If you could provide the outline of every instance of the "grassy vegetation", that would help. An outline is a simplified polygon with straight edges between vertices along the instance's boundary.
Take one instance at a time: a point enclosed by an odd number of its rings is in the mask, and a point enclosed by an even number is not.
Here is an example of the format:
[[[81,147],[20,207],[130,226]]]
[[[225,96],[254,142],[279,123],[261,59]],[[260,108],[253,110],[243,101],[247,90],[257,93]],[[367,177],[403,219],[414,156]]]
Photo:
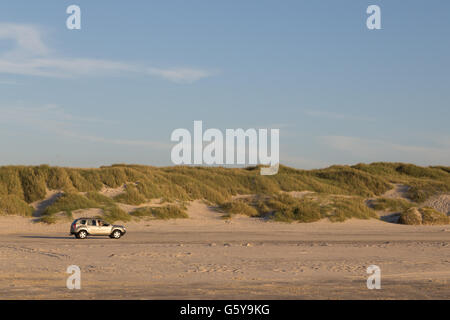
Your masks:
[[[413,207],[405,211],[400,215],[399,223],[403,224],[412,225],[433,225],[446,224],[450,223],[449,218],[447,215],[437,211],[431,208],[426,207],[422,208]]]
[[[413,207],[406,210],[400,215],[398,223],[402,224],[411,225],[418,225],[422,224],[422,215],[418,208],[417,207]]]
[[[68,193],[64,194],[51,205],[46,208],[41,219],[42,222],[51,223],[55,223],[57,220],[55,213],[64,212],[68,218],[72,218],[72,212],[80,209],[99,208],[103,210],[103,218],[110,223],[117,221],[128,221],[131,219],[130,215],[118,207],[114,200],[97,192],[89,192],[85,195]]]
[[[335,197],[328,206],[325,206],[325,214],[324,216],[328,218],[332,221],[337,221],[341,222],[351,218],[363,219],[378,218],[375,211],[367,207],[365,203],[363,198],[358,197],[344,198],[339,198]]]
[[[14,195],[7,195],[5,196],[0,196],[0,215],[14,215],[27,216],[31,216],[33,211],[32,207],[27,204],[26,202]]]
[[[47,216],[42,216],[39,221],[43,223],[49,224],[53,224],[57,222],[58,218],[53,215],[45,215]]]
[[[103,217],[107,222],[112,223],[116,221],[121,221],[126,222],[131,220],[130,215],[123,210],[118,207],[114,200],[97,192],[89,192],[85,194],[87,198],[95,202],[97,206],[103,209],[104,216]]]
[[[140,217],[138,218],[147,217],[151,217],[155,219],[168,219],[189,218],[186,212],[186,208],[178,205],[168,205],[161,207],[143,207],[137,209],[131,213],[134,217]]]
[[[410,186],[410,188],[407,193],[409,199],[420,204],[432,196],[439,194],[450,192],[450,172],[449,167],[440,166],[438,167],[421,167],[410,164],[396,163],[374,163],[370,164],[359,164],[351,167],[378,176],[392,183],[399,183]]]
[[[270,196],[262,196],[250,197],[225,203],[221,205],[221,209],[230,215],[235,214],[244,214],[254,217],[258,216],[261,217],[268,216],[277,221],[290,222],[296,221],[301,222],[312,222],[327,218],[332,221],[343,221],[350,218],[368,219],[377,217],[375,211],[367,207],[364,202],[364,199],[358,196],[349,197],[345,196],[336,196],[324,195],[306,196],[301,198],[297,198],[285,193],[281,193]]]
[[[19,173],[21,181],[23,192],[24,199],[29,203],[39,200],[44,198],[46,194],[46,188],[45,181],[43,175],[39,171],[32,168],[23,168]]]
[[[112,223],[117,221],[121,221],[126,222],[131,220],[131,219],[130,215],[123,210],[116,206],[110,206],[104,208],[104,217],[103,217],[107,222]]]
[[[114,198],[115,201],[127,204],[134,205],[138,205],[146,202],[147,200],[145,196],[141,194],[135,186],[128,184],[130,185],[126,185],[125,191],[126,192],[115,197]]]
[[[99,204],[93,200],[90,199],[84,196],[79,194],[75,194],[67,193],[58,198],[54,203],[47,207],[43,213],[43,215],[54,215],[55,213],[64,212],[70,216],[72,211],[82,209],[94,208],[98,208]]]
[[[84,196],[89,199],[93,201],[97,204],[108,206],[114,206],[116,205],[113,199],[110,198],[97,192],[89,192]]]
[[[371,205],[374,210],[380,210],[391,212],[397,212],[404,211],[414,206],[415,204],[403,199],[383,198],[378,198],[371,201]]]
[[[277,207],[279,207],[274,214],[274,220],[278,221],[289,222],[293,221],[306,222],[312,222],[320,220],[322,217],[320,204],[314,201],[304,199],[306,200],[300,200],[293,204],[287,205],[283,204],[281,205],[277,203]]]
[[[10,166],[0,167],[0,197],[16,203],[16,207],[10,205],[8,211],[23,215],[26,210],[21,201],[28,203],[44,199],[48,189],[62,190],[66,195],[47,209],[46,215],[50,215],[56,210],[67,212],[90,207],[109,209],[109,218],[126,217],[117,209],[116,201],[135,206],[156,198],[169,202],[202,199],[212,204],[221,205],[223,209],[231,214],[238,212],[252,216],[273,213],[273,217],[279,220],[313,221],[324,217],[340,221],[352,217],[368,218],[373,216],[373,211],[364,205],[364,198],[379,197],[392,187],[392,183],[409,185],[408,195],[412,201],[420,203],[437,194],[450,192],[450,167],[421,167],[409,164],[397,163],[374,163],[349,166],[332,166],[328,168],[316,170],[301,170],[280,166],[278,175],[268,176],[260,176],[259,167],[250,167],[246,169],[178,166],[174,167],[157,167],[119,164],[95,169],[82,169],[55,167],[44,165],[31,167],[21,166]],[[379,199],[375,204],[376,210],[404,210],[408,208],[405,202]],[[317,199],[292,199],[279,195],[285,192],[306,190],[315,192]],[[110,199],[98,193],[104,186],[112,188],[125,186],[125,193]],[[237,194],[260,194],[259,200],[248,203],[235,203],[230,199]],[[86,193],[86,197],[79,194]]]
[[[450,181],[442,181],[427,180],[423,181],[413,181],[409,182],[410,188],[407,193],[408,197],[414,202],[421,203],[433,196],[439,194],[446,193],[450,192]]]
[[[229,201],[231,202],[226,202],[221,205],[220,209],[227,213],[231,216],[233,214],[241,214],[246,215],[252,217],[258,216],[259,214],[258,210],[242,201]]]
[[[450,192],[450,175],[448,167],[420,167],[408,164],[392,163],[375,163],[371,164],[360,164],[353,166],[333,166],[325,169],[305,171],[281,166],[278,174],[273,176],[259,176],[259,167],[243,169],[233,169],[202,167],[189,167],[183,166],[158,168],[149,166],[127,165],[116,165],[94,169],[78,169],[43,166],[32,167],[12,166],[0,167],[0,195],[14,194],[28,203],[45,198],[46,188],[62,190],[69,193],[98,191],[104,186],[115,188],[127,184],[127,194],[120,200],[130,203],[137,203],[143,199],[164,198],[171,200],[182,200],[205,199],[213,203],[220,203],[229,200],[232,195],[241,194],[273,194],[280,191],[294,191],[307,190],[327,194],[356,195],[367,197],[380,195],[391,187],[389,183],[403,183],[412,186],[410,193],[414,200],[422,201],[436,192]]]
[[[443,224],[448,224],[450,221],[449,222],[449,217],[445,214],[439,212],[432,208],[424,207],[425,208],[420,208],[419,210],[422,214],[422,224],[428,225]]]

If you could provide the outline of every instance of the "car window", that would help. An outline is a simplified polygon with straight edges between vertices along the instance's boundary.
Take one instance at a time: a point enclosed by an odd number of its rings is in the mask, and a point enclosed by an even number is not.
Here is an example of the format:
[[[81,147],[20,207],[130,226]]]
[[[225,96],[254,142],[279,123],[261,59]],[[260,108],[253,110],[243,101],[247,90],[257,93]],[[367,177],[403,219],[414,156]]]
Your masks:
[[[80,224],[85,225],[86,224],[86,220],[82,220],[81,219]]]
[[[96,225],[96,220],[89,220],[89,223],[87,223],[91,226],[96,226],[97,224]]]
[[[98,220],[99,226],[108,226],[110,225],[106,222],[102,220]]]

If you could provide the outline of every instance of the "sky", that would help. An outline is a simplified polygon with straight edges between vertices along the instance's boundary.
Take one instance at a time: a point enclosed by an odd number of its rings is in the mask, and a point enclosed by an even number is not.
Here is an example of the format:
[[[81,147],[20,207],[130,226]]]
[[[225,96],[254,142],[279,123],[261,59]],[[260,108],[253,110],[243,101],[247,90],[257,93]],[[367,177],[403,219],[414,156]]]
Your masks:
[[[319,168],[334,164],[353,164],[379,161],[406,162],[421,165],[450,165],[450,40],[450,2],[445,0],[418,1],[380,0],[305,1],[295,0],[272,1],[262,0],[120,1],[4,0],[0,5],[0,164],[44,164],[78,167],[95,167],[117,163],[129,163],[162,166],[171,165],[171,133],[179,127],[193,131],[193,120],[202,120],[204,128],[232,129],[264,128],[280,130],[280,163],[298,168]],[[74,4],[81,8],[81,30],[70,30],[66,27],[67,7]],[[378,5],[381,9],[381,30],[369,30],[366,26],[368,5]]]

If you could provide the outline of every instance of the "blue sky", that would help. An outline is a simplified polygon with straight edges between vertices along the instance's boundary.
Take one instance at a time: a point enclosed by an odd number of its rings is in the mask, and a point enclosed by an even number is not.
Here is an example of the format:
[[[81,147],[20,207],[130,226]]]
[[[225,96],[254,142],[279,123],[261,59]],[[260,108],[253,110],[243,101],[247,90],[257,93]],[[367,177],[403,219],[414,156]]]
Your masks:
[[[298,1],[59,1],[32,1],[17,0],[0,2],[0,164],[42,164],[89,167],[117,163],[134,163],[170,166],[171,132],[178,127],[193,130],[193,120],[203,120],[204,128],[280,128],[280,163],[300,168],[315,168],[335,164],[381,161],[397,161],[428,165],[450,165],[450,80],[450,3],[446,1]],[[372,4],[381,6],[382,30],[367,30],[366,25],[366,7]],[[67,30],[66,25],[66,8],[72,4],[80,5],[82,14],[81,30]]]

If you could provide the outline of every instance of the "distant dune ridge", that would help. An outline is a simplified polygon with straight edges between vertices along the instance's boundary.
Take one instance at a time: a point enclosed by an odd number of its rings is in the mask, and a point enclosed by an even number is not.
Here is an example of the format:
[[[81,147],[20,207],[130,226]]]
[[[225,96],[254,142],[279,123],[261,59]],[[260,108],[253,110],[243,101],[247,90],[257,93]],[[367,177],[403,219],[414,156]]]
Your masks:
[[[121,164],[92,169],[53,167],[47,165],[35,166],[0,166],[0,215],[17,215],[33,217],[38,221],[52,223],[84,215],[101,216],[110,221],[128,221],[132,219],[163,219],[188,218],[186,208],[193,200],[203,200],[216,212],[222,213],[224,218],[231,218],[235,215],[243,215],[268,220],[310,222],[326,219],[333,221],[343,221],[350,218],[380,218],[385,221],[409,224],[445,224],[449,222],[448,217],[450,205],[450,166],[423,167],[401,163],[374,163],[349,166],[333,166],[324,169],[304,170],[281,166],[277,175],[261,176],[258,167],[241,168],[195,167],[182,166],[170,167],[158,167]]]

